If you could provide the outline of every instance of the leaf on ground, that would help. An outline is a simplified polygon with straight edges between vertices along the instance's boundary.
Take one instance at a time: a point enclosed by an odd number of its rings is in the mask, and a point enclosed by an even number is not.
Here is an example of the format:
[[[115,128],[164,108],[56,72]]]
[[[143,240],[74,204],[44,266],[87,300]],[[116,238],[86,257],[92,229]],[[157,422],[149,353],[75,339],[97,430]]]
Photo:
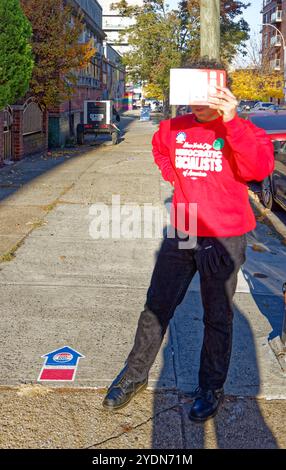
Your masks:
[[[101,395],[105,395],[107,391],[107,387],[104,387],[96,389],[96,392]]]
[[[123,424],[122,426],[121,424],[122,431],[126,433],[131,432],[133,429],[131,425],[127,424]]]
[[[61,256],[59,257],[63,262],[66,258],[66,256]]]
[[[180,407],[179,406],[175,406],[173,409],[174,411],[179,412],[180,412]]]
[[[267,251],[262,245],[254,244],[252,246],[252,250],[254,251],[261,252],[265,252]]]
[[[265,215],[259,215],[261,216],[256,216],[256,220],[259,222],[261,222],[265,220]]]

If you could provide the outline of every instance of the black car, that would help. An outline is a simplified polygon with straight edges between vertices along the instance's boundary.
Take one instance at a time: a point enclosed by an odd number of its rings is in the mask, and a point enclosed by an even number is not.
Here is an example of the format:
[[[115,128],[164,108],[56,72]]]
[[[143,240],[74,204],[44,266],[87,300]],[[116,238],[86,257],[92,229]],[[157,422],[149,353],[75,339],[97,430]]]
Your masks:
[[[239,107],[242,111],[245,110],[249,110],[255,106],[258,102],[258,100],[241,100],[239,103]]]
[[[271,138],[274,145],[275,153],[275,168],[272,174],[261,182],[261,198],[264,205],[270,209],[275,209],[278,205],[286,210],[286,111],[270,112],[249,113],[243,117],[250,120],[252,122],[257,126],[263,128]]]

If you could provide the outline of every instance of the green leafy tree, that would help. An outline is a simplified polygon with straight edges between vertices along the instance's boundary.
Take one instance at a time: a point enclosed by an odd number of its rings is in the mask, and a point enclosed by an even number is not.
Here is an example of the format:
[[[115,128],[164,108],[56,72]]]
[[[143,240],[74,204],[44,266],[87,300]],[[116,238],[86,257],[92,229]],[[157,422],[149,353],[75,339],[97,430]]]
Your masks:
[[[0,3],[0,110],[4,108],[7,104],[13,104],[19,98],[24,95],[28,89],[33,69],[33,58],[31,45],[28,43],[31,37],[32,31],[30,23],[24,15],[20,6],[19,0],[1,0]]]
[[[242,17],[244,9],[249,7],[251,3],[244,3],[240,1],[232,0],[221,0],[220,20],[221,46],[220,53],[222,61],[229,63],[237,53],[246,54],[246,45],[245,41],[249,38],[249,27],[247,23]],[[179,47],[182,53],[182,60],[191,59],[197,59],[200,54],[200,0],[181,0],[178,5],[177,15],[180,17],[181,25]]]
[[[200,0],[182,0],[175,11],[168,7],[167,0],[144,0],[143,6],[129,6],[126,0],[122,0],[118,3],[113,4],[113,8],[119,10],[121,15],[134,18],[134,23],[121,34],[127,36],[131,49],[124,57],[124,62],[127,67],[130,78],[136,82],[141,81],[159,87],[164,96],[164,100],[167,101],[169,92],[169,68],[180,66],[190,59],[196,60],[200,54]],[[239,17],[249,5],[239,1],[229,0],[221,0],[221,59],[227,63],[231,61],[238,50],[244,51],[244,43],[248,38],[249,25]]]

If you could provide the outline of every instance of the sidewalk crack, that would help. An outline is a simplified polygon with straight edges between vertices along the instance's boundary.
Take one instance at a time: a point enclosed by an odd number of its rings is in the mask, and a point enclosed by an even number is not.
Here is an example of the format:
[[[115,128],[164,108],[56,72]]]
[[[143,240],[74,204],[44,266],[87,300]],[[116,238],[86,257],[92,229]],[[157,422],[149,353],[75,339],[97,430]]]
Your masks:
[[[115,435],[103,440],[90,445],[86,447],[83,448],[88,449],[89,449],[106,443],[113,440],[117,439],[126,434],[129,434],[134,431],[147,424],[155,418],[166,412],[173,410],[177,410],[179,406],[178,402],[176,404],[172,406],[159,411],[144,421],[133,427],[131,427],[131,429],[127,431],[123,431]]]

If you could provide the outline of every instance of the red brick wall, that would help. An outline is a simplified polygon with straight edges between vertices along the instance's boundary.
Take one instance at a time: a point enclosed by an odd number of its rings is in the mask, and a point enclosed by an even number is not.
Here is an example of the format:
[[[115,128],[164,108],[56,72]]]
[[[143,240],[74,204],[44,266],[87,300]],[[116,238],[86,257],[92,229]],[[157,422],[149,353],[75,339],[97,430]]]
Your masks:
[[[13,138],[14,160],[20,160],[24,155],[23,129],[23,111],[22,106],[14,106],[16,107],[12,107],[13,111],[13,124],[12,126]]]
[[[83,102],[86,100],[98,100],[102,98],[102,90],[100,89],[88,88],[82,87],[78,87],[75,91],[75,92],[71,100],[71,110],[74,111],[83,111]],[[65,101],[67,102],[62,103],[60,107],[60,111],[61,113],[70,111],[69,110],[69,101]]]

